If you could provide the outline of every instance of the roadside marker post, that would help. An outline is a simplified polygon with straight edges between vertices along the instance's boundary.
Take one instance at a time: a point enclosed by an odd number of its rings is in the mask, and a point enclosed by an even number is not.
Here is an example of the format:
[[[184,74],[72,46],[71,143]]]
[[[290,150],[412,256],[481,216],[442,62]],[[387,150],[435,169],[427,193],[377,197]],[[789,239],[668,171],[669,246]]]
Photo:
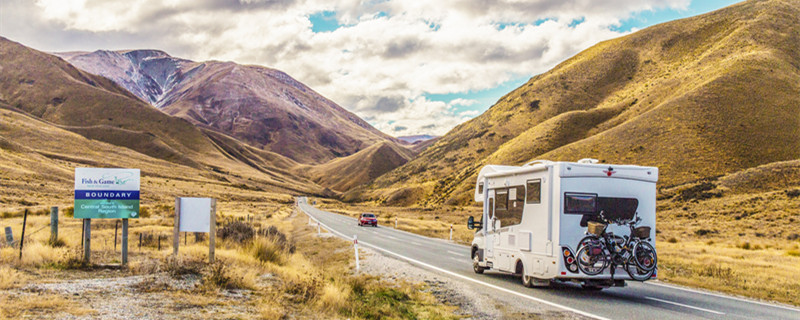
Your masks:
[[[356,271],[358,272],[360,268],[359,261],[358,242],[357,235],[354,235],[354,239],[355,259]]]
[[[451,223],[450,229],[450,233],[449,240],[452,241],[453,239],[453,226]]]
[[[318,236],[320,236],[321,235],[321,231],[320,224],[317,220],[317,226]]]
[[[395,223],[395,229],[397,229],[398,225],[398,219],[396,216]]]

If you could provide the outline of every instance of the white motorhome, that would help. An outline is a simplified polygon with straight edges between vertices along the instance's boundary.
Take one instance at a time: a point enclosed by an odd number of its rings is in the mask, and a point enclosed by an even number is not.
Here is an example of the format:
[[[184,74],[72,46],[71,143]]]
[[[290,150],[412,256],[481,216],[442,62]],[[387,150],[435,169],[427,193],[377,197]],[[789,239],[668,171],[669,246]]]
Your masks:
[[[552,281],[568,281],[577,282],[588,288],[597,289],[612,286],[624,286],[624,280],[630,280],[630,276],[622,270],[616,270],[612,279],[610,267],[598,275],[590,276],[582,273],[574,264],[578,244],[586,234],[587,218],[601,211],[628,211],[616,213],[631,215],[637,213],[642,220],[639,224],[655,230],[656,216],[656,183],[658,179],[658,168],[627,165],[598,164],[595,159],[583,159],[577,162],[555,162],[539,160],[520,166],[487,165],[480,171],[475,187],[474,201],[483,202],[483,214],[480,223],[470,217],[469,226],[477,229],[472,244],[472,255],[475,272],[480,273],[489,269],[521,275],[526,286],[547,286]],[[616,234],[630,234],[628,226],[609,224],[607,230]],[[653,235],[648,241],[655,247]]]

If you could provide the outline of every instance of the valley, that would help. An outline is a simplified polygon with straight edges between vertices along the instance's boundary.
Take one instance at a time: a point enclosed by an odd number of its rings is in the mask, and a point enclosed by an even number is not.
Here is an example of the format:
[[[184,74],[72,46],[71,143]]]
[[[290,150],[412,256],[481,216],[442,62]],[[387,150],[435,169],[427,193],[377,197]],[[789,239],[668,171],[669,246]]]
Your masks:
[[[353,244],[332,228],[318,235],[312,219],[331,219],[338,229],[352,231],[351,220],[366,212],[377,214],[381,230],[368,233],[368,243],[384,242],[440,264],[436,256],[403,241],[380,237],[402,231],[427,237],[424,243],[444,243],[452,249],[471,244],[475,232],[466,228],[467,216],[481,217],[482,207],[473,200],[477,174],[486,165],[522,165],[536,159],[568,162],[590,157],[604,164],[630,164],[658,167],[655,240],[659,256],[658,284],[701,290],[706,297],[717,293],[793,312],[800,300],[800,162],[800,3],[787,0],[749,0],[709,13],[659,24],[593,45],[510,91],[484,112],[441,135],[390,136],[357,115],[279,69],[226,61],[192,61],[153,49],[77,51],[48,53],[0,36],[0,227],[9,227],[17,239],[22,233],[24,211],[28,210],[26,242],[22,252],[0,239],[0,318],[113,318],[113,306],[101,298],[109,294],[135,318],[195,318],[201,309],[212,318],[281,319],[371,319],[382,318],[461,319],[479,311],[468,306],[479,299],[495,306],[475,318],[547,319],[592,317],[586,314],[550,309],[540,300],[565,302],[577,287],[543,289],[543,294],[508,286],[519,277],[494,274],[491,283],[529,297],[530,309],[503,308],[510,301],[463,294],[448,300],[448,292],[460,282],[410,260],[400,270],[425,277],[386,275],[400,259],[371,246],[366,252],[367,273],[355,270]],[[113,220],[93,222],[93,264],[81,262],[80,220],[73,218],[75,167],[141,169],[141,219],[131,220],[131,265],[120,268]],[[205,264],[208,239],[184,234],[181,258],[171,257],[175,197],[210,197],[218,200],[218,227],[250,234],[222,239],[217,250],[220,264]],[[610,318],[640,315],[655,304],[615,290],[644,290],[651,295],[667,293],[640,284],[580,295],[580,307],[587,310],[604,298],[626,306],[620,313],[605,305]],[[48,241],[49,207],[60,207],[60,243]],[[471,260],[453,258],[436,268],[469,274]],[[660,306],[665,318],[703,317],[704,313]],[[140,248],[135,237],[146,239]]]

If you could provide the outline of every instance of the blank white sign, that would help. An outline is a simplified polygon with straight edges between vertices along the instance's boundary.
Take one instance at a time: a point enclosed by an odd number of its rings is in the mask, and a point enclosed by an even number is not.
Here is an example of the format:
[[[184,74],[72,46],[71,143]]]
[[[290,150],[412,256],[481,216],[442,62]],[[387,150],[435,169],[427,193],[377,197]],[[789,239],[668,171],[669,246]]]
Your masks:
[[[180,198],[180,206],[179,231],[184,232],[210,232],[210,224],[211,198]]]

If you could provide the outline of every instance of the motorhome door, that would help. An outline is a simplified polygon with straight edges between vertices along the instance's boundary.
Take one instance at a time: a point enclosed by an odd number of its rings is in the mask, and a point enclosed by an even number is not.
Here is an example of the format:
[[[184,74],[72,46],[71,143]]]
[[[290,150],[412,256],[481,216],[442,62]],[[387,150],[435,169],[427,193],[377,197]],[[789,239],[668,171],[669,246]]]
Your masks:
[[[486,258],[493,258],[494,240],[497,232],[494,228],[495,212],[494,190],[489,190],[488,195],[488,208],[489,212],[487,216],[490,218],[485,223],[487,232],[485,237],[484,252]]]

